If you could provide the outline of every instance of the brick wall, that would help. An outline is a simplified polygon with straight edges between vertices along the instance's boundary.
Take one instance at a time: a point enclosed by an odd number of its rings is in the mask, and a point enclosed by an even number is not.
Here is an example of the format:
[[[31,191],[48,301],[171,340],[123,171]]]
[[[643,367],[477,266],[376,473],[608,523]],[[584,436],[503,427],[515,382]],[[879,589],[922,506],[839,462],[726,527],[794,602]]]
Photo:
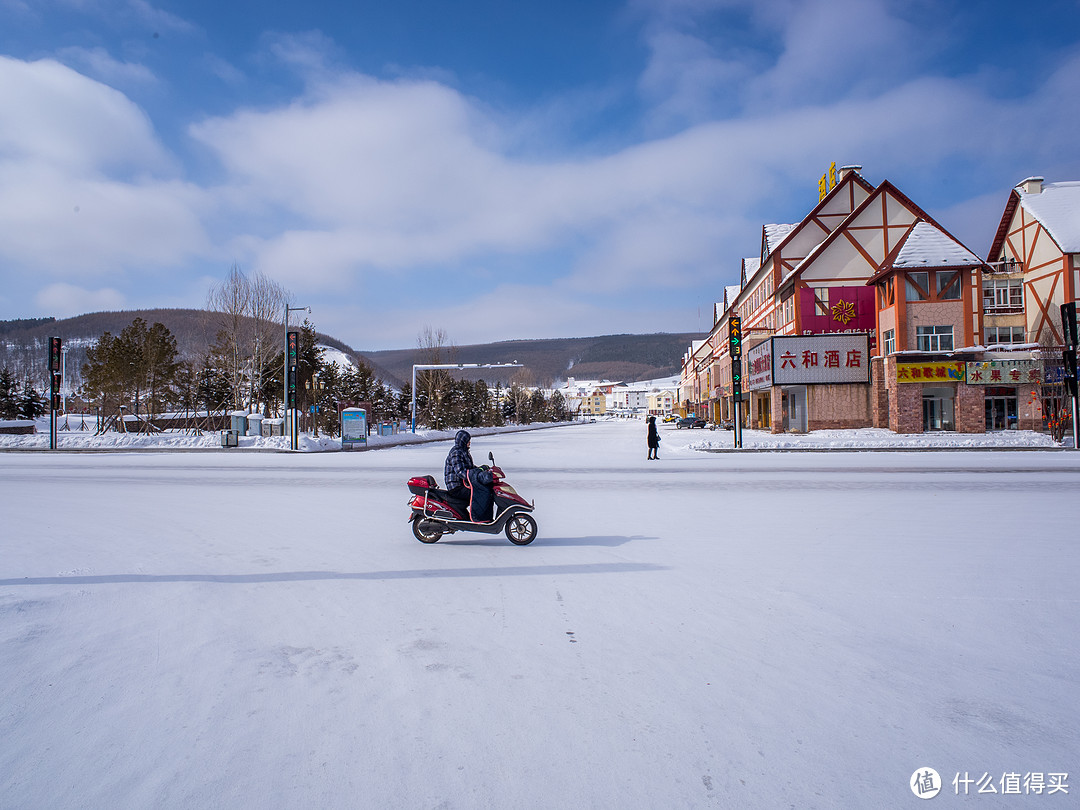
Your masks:
[[[871,395],[871,384],[838,384],[834,385],[807,385],[808,407],[808,430],[861,428],[872,426]]]
[[[783,404],[782,400],[783,396],[782,389],[775,386],[770,389],[771,393],[770,404],[771,402],[771,433],[776,434],[784,432],[783,415]]]
[[[871,411],[872,423],[874,427],[883,428],[889,428],[889,390],[886,384],[886,365],[885,358],[879,357],[871,359]],[[891,366],[895,371],[895,362]]]
[[[961,383],[956,386],[955,410],[956,420],[956,431],[962,433],[985,433],[985,403],[984,390],[982,386],[971,386]]]
[[[923,432],[922,395],[922,384],[903,383],[905,384],[895,384],[890,393],[889,410],[889,427],[893,432],[906,434]],[[895,382],[895,364],[891,362],[893,379]]]

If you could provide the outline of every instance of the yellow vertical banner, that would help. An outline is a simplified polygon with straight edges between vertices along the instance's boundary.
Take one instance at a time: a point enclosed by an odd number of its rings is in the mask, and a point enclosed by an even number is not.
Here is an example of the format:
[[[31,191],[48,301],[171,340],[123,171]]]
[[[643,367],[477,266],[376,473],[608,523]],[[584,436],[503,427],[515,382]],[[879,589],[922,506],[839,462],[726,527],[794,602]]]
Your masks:
[[[828,181],[828,173],[824,173],[821,177],[819,181],[819,201],[823,199],[827,195],[828,189],[827,183]]]
[[[835,161],[831,163],[829,170],[829,188],[830,190],[836,187],[837,183],[836,165]]]

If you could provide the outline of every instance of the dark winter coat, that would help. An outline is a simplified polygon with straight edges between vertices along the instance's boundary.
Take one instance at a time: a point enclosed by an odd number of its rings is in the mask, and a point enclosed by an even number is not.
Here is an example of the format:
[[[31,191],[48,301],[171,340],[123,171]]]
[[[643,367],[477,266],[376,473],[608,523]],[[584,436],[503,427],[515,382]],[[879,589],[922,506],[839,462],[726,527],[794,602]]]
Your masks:
[[[648,447],[655,449],[657,449],[660,442],[660,438],[656,427],[655,418],[650,418],[648,422],[648,430],[647,439]]]
[[[455,437],[455,444],[448,454],[444,467],[444,482],[447,490],[453,490],[464,485],[469,470],[473,469],[475,465],[468,448],[471,436],[466,430],[459,430]]]

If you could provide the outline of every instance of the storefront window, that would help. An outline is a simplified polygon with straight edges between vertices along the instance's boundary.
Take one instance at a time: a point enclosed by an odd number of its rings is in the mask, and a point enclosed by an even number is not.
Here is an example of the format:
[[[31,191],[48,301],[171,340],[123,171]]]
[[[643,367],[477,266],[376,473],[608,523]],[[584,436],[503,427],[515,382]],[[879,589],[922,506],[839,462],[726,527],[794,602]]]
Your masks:
[[[951,388],[923,388],[923,427],[925,432],[936,431],[955,431],[955,391]]]

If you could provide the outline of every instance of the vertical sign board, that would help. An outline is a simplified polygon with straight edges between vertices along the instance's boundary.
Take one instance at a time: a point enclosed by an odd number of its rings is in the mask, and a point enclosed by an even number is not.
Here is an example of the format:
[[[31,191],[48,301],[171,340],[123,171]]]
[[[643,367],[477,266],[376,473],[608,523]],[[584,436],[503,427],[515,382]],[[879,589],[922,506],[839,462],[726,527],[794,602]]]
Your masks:
[[[1080,449],[1080,427],[1078,423],[1080,419],[1080,404],[1078,404],[1078,385],[1077,348],[1080,339],[1078,335],[1076,305],[1075,301],[1060,305],[1060,309],[1065,345],[1063,353],[1064,367],[1064,380],[1067,393],[1072,396],[1073,445],[1074,449]]]
[[[60,337],[51,337],[50,344],[49,367],[50,371],[50,449],[56,449],[57,439],[57,411],[59,410],[61,397],[60,392],[61,381],[62,341]]]
[[[288,367],[287,371],[288,379],[288,401],[286,405],[287,409],[292,412],[291,421],[287,412],[285,422],[291,435],[291,445],[294,450],[298,448],[297,424],[298,420],[296,412],[297,400],[297,379],[299,331],[288,331],[287,337]]]
[[[732,363],[732,378],[733,394],[737,402],[741,398],[742,378],[741,366],[742,346],[741,318],[737,315],[732,315],[729,320],[729,352]]]
[[[747,357],[748,374],[747,379],[747,390],[754,391],[769,388],[773,385],[772,364],[772,339],[770,338],[748,350]]]
[[[367,418],[365,410],[358,408],[345,408],[341,414],[342,450],[367,449]]]
[[[51,392],[50,406],[53,411],[59,410],[61,406],[60,401],[62,349],[62,340],[58,337],[52,337],[50,341],[50,362]]]
[[[729,353],[731,361],[732,388],[733,400],[733,445],[737,448],[742,447],[741,422],[739,407],[742,397],[742,341],[741,316],[734,314],[729,317]]]

